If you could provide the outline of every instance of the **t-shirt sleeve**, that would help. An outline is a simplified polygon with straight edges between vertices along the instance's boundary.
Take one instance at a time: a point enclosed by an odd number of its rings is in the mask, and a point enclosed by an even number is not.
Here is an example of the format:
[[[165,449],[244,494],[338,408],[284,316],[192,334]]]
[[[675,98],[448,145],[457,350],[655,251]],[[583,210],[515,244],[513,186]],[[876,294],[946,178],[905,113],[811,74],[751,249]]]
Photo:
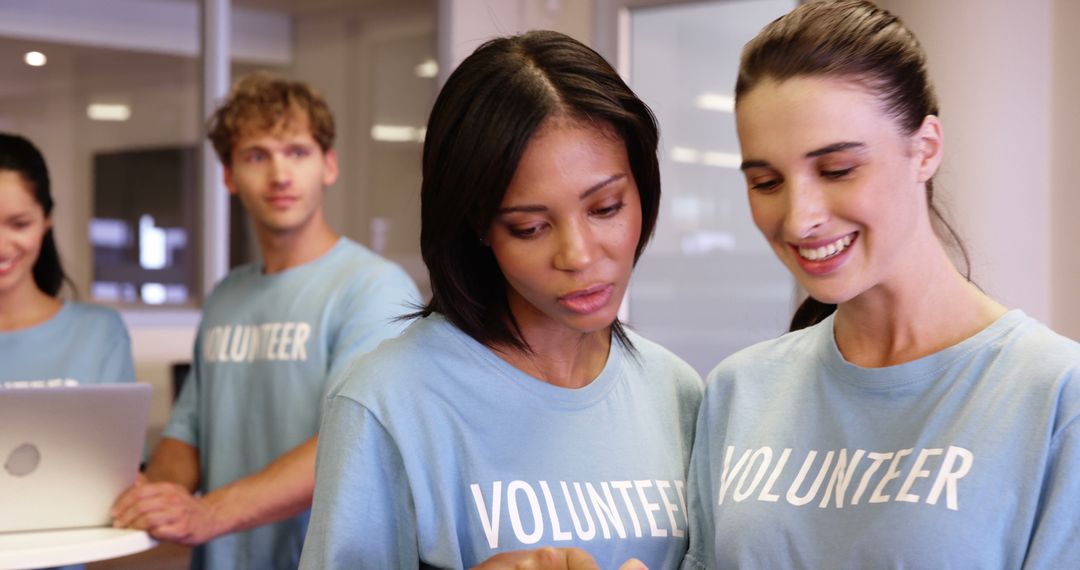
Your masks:
[[[198,447],[199,426],[198,417],[198,398],[200,386],[202,361],[200,357],[202,350],[201,332],[196,339],[192,364],[173,409],[168,423],[162,433],[163,437],[170,437]]]
[[[107,332],[102,340],[105,349],[98,380],[105,382],[128,382],[135,381],[135,377],[130,337],[126,328],[119,316],[114,314]]]
[[[329,404],[320,435],[316,472],[316,483],[311,516],[300,564],[301,569],[348,568],[417,569],[419,562],[415,515],[402,458],[393,439],[374,415],[356,401],[343,396],[335,396]]]
[[[328,397],[334,394],[344,371],[352,360],[374,349],[384,340],[398,336],[409,323],[399,318],[410,312],[419,299],[419,294],[415,285],[405,272],[395,265],[388,265],[361,286],[353,290],[341,313],[344,319],[332,345],[327,373],[328,380],[324,389],[324,396]]]
[[[1074,369],[1060,399],[1060,423],[1051,440],[1049,458],[1033,532],[1023,567],[1032,569],[1051,568],[1080,568],[1080,508],[1076,505],[1080,494],[1080,371]]]
[[[693,449],[688,474],[689,547],[681,568],[685,570],[706,570],[715,567],[714,545],[713,540],[714,534],[712,504],[710,447],[709,402],[707,396],[699,411]]]

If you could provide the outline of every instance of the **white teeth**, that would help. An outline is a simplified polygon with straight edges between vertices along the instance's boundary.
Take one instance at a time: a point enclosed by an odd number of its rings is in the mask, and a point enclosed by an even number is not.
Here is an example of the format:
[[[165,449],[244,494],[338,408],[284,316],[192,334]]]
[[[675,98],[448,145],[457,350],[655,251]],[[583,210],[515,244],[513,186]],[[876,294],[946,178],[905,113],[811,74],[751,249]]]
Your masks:
[[[846,249],[851,243],[853,238],[853,234],[849,234],[831,243],[817,248],[809,248],[799,247],[798,252],[803,258],[813,261],[822,260],[838,254]]]
[[[11,268],[14,264],[14,259],[10,259],[12,260],[8,260],[0,261],[0,271],[3,271]]]

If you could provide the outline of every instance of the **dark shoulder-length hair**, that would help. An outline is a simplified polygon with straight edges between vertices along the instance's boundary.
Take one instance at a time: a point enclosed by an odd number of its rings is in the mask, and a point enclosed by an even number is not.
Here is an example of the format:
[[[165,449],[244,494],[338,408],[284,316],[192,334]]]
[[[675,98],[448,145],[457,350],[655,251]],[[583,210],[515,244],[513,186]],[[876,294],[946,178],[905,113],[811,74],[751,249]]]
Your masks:
[[[659,135],[654,115],[598,53],[567,35],[550,31],[536,31],[495,39],[481,45],[453,71],[437,98],[428,122],[423,151],[421,202],[421,252],[430,275],[432,298],[416,315],[439,313],[480,343],[530,350],[509,308],[506,281],[490,248],[481,241],[497,212],[527,144],[545,121],[558,116],[595,124],[597,129],[612,129],[624,143],[642,206],[642,224],[634,260],[640,255],[653,232],[660,200],[660,172],[656,153]],[[613,324],[613,336],[624,345],[630,344],[619,321]]]
[[[11,171],[19,174],[27,184],[35,200],[42,208],[46,219],[51,215],[54,205],[51,193],[50,180],[44,157],[34,144],[25,138],[14,134],[0,133],[0,171]],[[36,286],[49,296],[56,297],[67,278],[63,270],[51,227],[44,233],[38,257],[33,266],[32,273]]]
[[[831,0],[805,3],[769,24],[743,48],[735,90],[736,103],[764,80],[782,81],[797,77],[826,77],[853,81],[876,95],[883,108],[905,134],[915,133],[928,115],[939,115],[938,100],[927,70],[925,53],[914,34],[897,16],[867,0]],[[929,211],[938,235],[962,257],[964,277],[970,280],[970,260],[963,241],[935,204],[933,179],[926,182],[926,195]],[[818,323],[835,311],[836,305],[823,303],[809,296],[794,314],[789,330],[797,330]]]

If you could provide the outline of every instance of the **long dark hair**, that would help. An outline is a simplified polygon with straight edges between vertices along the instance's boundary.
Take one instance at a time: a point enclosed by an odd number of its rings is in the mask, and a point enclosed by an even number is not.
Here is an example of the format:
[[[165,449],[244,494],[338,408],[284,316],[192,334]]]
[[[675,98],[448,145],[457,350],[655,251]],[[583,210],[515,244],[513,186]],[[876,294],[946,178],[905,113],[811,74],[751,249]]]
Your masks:
[[[451,75],[438,96],[429,119],[423,151],[421,202],[421,252],[430,275],[433,298],[416,315],[441,314],[480,343],[530,350],[509,308],[505,279],[490,248],[480,241],[496,214],[528,142],[548,118],[567,117],[613,130],[623,141],[641,200],[642,224],[635,256],[640,256],[653,231],[660,202],[660,175],[656,152],[659,134],[654,115],[598,53],[566,35],[549,31],[538,31],[492,40],[478,47]],[[620,323],[616,320],[612,328],[614,337],[626,346],[630,344]]]
[[[42,208],[46,218],[50,217],[54,205],[51,194],[50,179],[44,158],[40,151],[27,139],[17,135],[0,133],[0,170],[16,172],[24,178],[33,194],[35,200]],[[57,297],[65,281],[70,282],[63,270],[51,227],[44,233],[38,257],[32,269],[32,273],[36,286],[49,296]]]
[[[915,36],[898,17],[866,0],[813,1],[800,6],[769,24],[743,49],[735,92],[736,102],[765,79],[780,81],[803,76],[841,77],[859,83],[877,96],[886,111],[907,134],[916,132],[927,115],[939,115],[938,101],[927,70],[925,53]],[[927,180],[926,194],[930,215],[938,235],[957,251],[963,262],[963,276],[970,281],[970,258],[962,240],[935,204],[933,180]],[[794,314],[789,330],[797,330],[818,323],[836,310],[836,305],[823,303],[809,296]]]

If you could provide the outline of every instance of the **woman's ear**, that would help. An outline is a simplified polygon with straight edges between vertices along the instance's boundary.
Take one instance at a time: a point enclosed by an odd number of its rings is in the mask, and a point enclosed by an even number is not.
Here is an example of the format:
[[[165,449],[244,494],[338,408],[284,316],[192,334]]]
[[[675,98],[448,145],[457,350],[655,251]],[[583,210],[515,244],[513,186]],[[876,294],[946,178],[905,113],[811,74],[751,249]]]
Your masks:
[[[924,119],[922,124],[912,137],[914,148],[914,155],[917,160],[917,180],[921,183],[927,182],[934,176],[943,158],[944,143],[942,127],[940,119],[934,115],[927,115]]]

